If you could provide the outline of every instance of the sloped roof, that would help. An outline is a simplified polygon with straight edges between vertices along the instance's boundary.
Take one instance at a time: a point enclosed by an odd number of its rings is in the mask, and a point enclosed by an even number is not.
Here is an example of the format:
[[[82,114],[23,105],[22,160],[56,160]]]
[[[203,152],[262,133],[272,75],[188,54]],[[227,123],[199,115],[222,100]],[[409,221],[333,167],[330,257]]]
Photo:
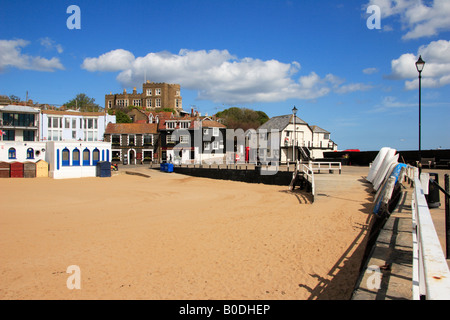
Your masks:
[[[319,127],[315,125],[314,125],[312,126],[311,127],[312,131],[315,133],[329,133],[327,134],[331,133],[327,131],[326,130]]]
[[[0,111],[7,112],[15,112],[34,113],[38,113],[41,111],[36,109],[28,106],[14,105],[8,105],[1,108],[0,107]]]
[[[281,130],[285,129],[288,125],[288,124],[293,123],[293,115],[283,115],[281,116],[277,116],[270,119],[265,123],[258,128],[259,129],[265,129],[269,130],[274,129]],[[297,118],[297,115],[295,120],[296,124],[303,124],[307,125],[307,123],[298,117]]]
[[[115,123],[109,123],[106,128],[105,134],[142,134],[146,133],[151,134],[157,134],[157,123],[119,123],[113,124]]]
[[[202,127],[213,127],[222,128],[226,128],[226,126],[216,121],[212,120],[203,120],[202,123]]]

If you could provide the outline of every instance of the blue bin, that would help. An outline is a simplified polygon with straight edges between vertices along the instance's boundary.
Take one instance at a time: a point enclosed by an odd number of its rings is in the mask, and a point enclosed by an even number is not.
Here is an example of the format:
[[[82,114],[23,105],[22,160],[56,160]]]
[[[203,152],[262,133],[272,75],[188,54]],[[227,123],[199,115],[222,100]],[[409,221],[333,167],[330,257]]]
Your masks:
[[[160,171],[163,172],[165,167],[165,163],[161,163],[160,166]]]
[[[168,163],[170,164],[167,164],[167,168],[166,172],[173,172],[173,169],[174,167],[172,163]]]
[[[98,161],[96,167],[96,176],[99,177],[111,177],[111,163],[107,161]]]

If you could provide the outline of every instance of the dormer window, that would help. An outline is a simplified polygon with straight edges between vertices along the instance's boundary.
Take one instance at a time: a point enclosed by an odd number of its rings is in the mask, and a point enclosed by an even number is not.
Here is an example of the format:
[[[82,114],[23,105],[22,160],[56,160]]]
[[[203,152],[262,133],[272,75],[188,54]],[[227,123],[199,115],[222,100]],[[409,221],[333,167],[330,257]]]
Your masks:
[[[166,128],[169,129],[175,129],[176,125],[176,122],[174,121],[167,121],[166,124]]]

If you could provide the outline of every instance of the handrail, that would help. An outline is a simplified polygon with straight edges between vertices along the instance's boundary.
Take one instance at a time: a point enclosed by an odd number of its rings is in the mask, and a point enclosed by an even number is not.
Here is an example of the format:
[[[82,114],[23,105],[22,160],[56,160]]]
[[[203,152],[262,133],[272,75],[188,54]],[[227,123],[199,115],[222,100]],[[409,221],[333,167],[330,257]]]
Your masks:
[[[314,172],[312,168],[312,165],[309,166],[302,163],[300,164],[302,165],[301,169],[305,176],[309,178],[308,180],[311,184],[311,190],[313,202],[314,202],[315,194],[315,187],[314,176]],[[299,164],[298,162],[297,167],[299,167],[300,163]],[[299,169],[298,171],[300,171]]]
[[[322,162],[312,161],[311,163],[310,161],[311,167],[312,170],[317,169],[320,174],[320,171],[322,167],[322,165],[324,165],[324,169],[326,169],[330,171],[335,170],[339,170],[339,174],[341,174],[342,169],[342,165],[341,162]],[[313,167],[313,165],[318,165],[318,167],[316,168]],[[333,167],[333,165],[338,165],[338,167]]]
[[[413,300],[424,299],[433,300],[450,299],[450,272],[438,238],[420,181],[414,169],[414,187],[412,203],[413,235]]]

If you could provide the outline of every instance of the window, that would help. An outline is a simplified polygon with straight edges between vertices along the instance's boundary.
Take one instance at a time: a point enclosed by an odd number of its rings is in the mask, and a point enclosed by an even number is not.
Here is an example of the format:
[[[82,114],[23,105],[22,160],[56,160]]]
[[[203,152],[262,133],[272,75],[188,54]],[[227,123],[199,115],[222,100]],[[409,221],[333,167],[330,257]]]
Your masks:
[[[89,166],[90,164],[90,152],[87,148],[83,150],[83,166]]]
[[[34,121],[35,123],[35,116],[34,114],[10,113],[6,112],[2,114],[3,120],[3,124],[6,126],[13,126],[30,127],[35,126]]]
[[[76,140],[76,131],[72,131],[72,139]]]
[[[113,134],[111,137],[111,141],[113,146],[120,146],[121,138],[121,136],[117,134]]]
[[[188,121],[181,121],[180,124],[180,128],[184,129],[188,129],[190,125],[190,122]]]
[[[28,148],[27,151],[27,159],[34,159],[34,149],[32,148]]]
[[[98,119],[94,118],[85,118],[80,120],[80,122],[84,124],[84,141],[97,141],[98,133],[97,129],[98,125]]]
[[[175,129],[176,125],[176,122],[174,121],[167,121],[166,124],[166,128],[169,129]]]
[[[133,101],[133,105],[136,106],[141,106],[141,100],[139,99],[134,99]]]
[[[92,165],[95,166],[100,159],[100,153],[98,149],[97,148],[95,149],[94,150],[92,155],[93,161]]]
[[[14,141],[15,139],[15,130],[4,130],[3,141]]]
[[[159,98],[155,100],[156,107],[161,107],[161,98],[160,100]]]
[[[52,129],[54,130],[48,130],[48,140],[54,141],[58,141],[62,140],[62,130]]]
[[[128,145],[131,146],[135,146],[135,135],[128,135]]]
[[[144,146],[152,145],[153,141],[153,135],[149,134],[144,134],[143,139],[144,139],[143,142]]]
[[[176,96],[180,96],[180,90],[177,90],[176,92]]]
[[[204,142],[204,150],[210,150],[211,144],[210,142]]]
[[[65,118],[65,128],[70,128],[70,118]]]
[[[69,163],[69,151],[66,147],[64,150],[63,148],[62,155],[62,166],[67,166],[71,165]]]
[[[35,131],[31,130],[24,130],[23,133],[23,141],[35,141]]]
[[[219,128],[215,128],[217,127],[213,128],[213,136],[217,137],[218,135],[219,137]]]
[[[10,148],[8,151],[8,159],[16,159],[16,149],[14,148]]]
[[[146,107],[151,108],[152,106],[152,100],[150,99],[146,99]]]
[[[108,108],[111,108],[112,106],[112,101],[110,100],[108,100]]]
[[[189,135],[181,135],[180,138],[180,143],[189,143]]]
[[[209,129],[208,128],[204,128],[203,130],[203,134],[206,135],[210,134],[209,133]]]
[[[175,99],[175,104],[176,108],[181,108],[181,99]]]
[[[77,148],[73,150],[72,157],[73,157],[72,161],[72,165],[75,166],[80,166],[80,152]]]
[[[76,129],[76,120],[74,117],[72,120],[72,129]]]
[[[330,139],[330,134],[324,134],[324,139]]]
[[[219,142],[217,141],[213,141],[212,144],[212,149],[214,150],[218,150],[219,148]]]
[[[156,88],[155,91],[155,95],[161,95],[161,89],[160,88]]]
[[[171,143],[175,143],[175,140],[173,139],[171,134],[168,134],[166,137],[166,142],[167,144]]]
[[[150,89],[146,89],[146,94],[147,96],[151,96],[152,94],[152,90]]]

